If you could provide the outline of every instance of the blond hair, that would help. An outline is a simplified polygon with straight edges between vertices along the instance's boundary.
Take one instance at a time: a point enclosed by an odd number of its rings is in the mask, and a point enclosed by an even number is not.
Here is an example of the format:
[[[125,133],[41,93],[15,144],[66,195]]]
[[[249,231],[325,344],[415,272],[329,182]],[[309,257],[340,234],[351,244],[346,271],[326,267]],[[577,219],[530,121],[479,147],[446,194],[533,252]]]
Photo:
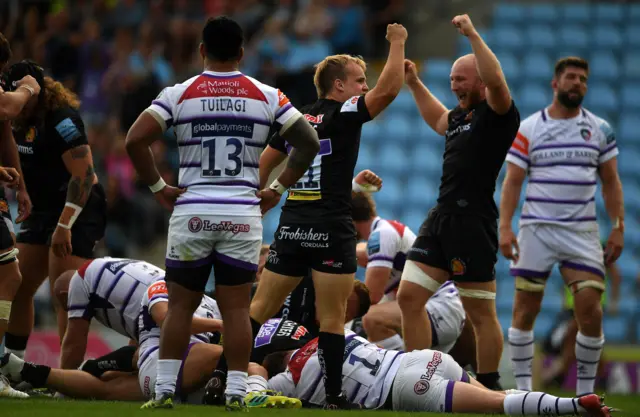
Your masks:
[[[76,110],[78,110],[80,106],[80,101],[77,95],[67,88],[61,83],[49,77],[44,77],[44,108],[46,111],[50,111],[65,107],[70,107]]]
[[[354,63],[366,71],[366,63],[361,57],[344,54],[339,54],[327,57],[315,66],[314,83],[319,98],[325,98],[330,92],[336,79],[344,80],[346,77],[345,67],[350,63]]]

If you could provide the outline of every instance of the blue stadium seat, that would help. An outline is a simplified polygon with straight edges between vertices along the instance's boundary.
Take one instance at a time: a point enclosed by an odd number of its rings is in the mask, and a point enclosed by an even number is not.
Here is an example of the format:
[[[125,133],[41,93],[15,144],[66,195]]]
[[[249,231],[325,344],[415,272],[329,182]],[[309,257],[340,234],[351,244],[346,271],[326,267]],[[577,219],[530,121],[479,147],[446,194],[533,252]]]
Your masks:
[[[493,16],[495,22],[505,21],[514,22],[518,22],[524,20],[527,15],[526,8],[521,5],[513,4],[500,3],[495,6]]]
[[[620,298],[618,305],[618,313],[624,316],[628,316],[633,314],[638,311],[638,301],[635,297],[633,293],[623,292],[621,291],[622,296]]]
[[[640,25],[635,24],[627,26],[625,33],[624,39],[627,46],[632,47],[640,47]]]
[[[395,176],[400,174],[404,174],[409,168],[406,162],[407,158],[406,152],[403,149],[403,147],[389,141],[381,146],[379,149],[380,155],[383,155],[384,164],[380,167],[384,169],[380,173],[381,176],[386,176],[390,174]]]
[[[524,60],[522,64],[523,72],[523,77],[528,80],[551,80],[554,66],[547,54],[540,52],[531,52],[533,53],[528,53],[524,56]]]
[[[415,130],[414,143],[418,143],[424,141],[442,141],[445,139],[436,132],[423,120],[421,116],[416,116],[412,121]]]
[[[640,109],[640,83],[634,83],[630,84],[626,84],[620,89],[621,105],[625,110],[636,110]]]
[[[405,144],[411,142],[415,133],[415,129],[412,122],[413,118],[411,118],[405,114],[397,114],[392,117],[385,118],[386,132],[387,136],[384,140],[385,143],[390,143]]]
[[[449,79],[451,68],[454,61],[447,59],[428,59],[423,63],[423,67],[421,72],[421,76],[425,82],[435,81],[436,82],[441,82],[445,81]]]
[[[383,177],[384,184],[383,189],[379,192],[375,194],[375,198],[377,205],[395,208],[396,205],[401,204],[404,194],[404,187],[402,183],[396,178],[392,176]]]
[[[431,206],[409,207],[405,206],[403,210],[399,219],[402,222],[407,226],[417,235],[419,231],[421,225],[426,218],[428,212],[431,208]]]
[[[529,48],[551,50],[557,46],[556,32],[549,25],[535,24],[536,25],[529,26],[526,31],[526,42]]]
[[[638,19],[640,19],[640,4],[630,4],[627,9],[627,20],[633,23],[638,22]]]
[[[402,113],[406,115],[408,114],[417,113],[417,109],[413,97],[411,93],[407,88],[403,88],[398,95],[391,104],[388,109],[385,113]]]
[[[513,51],[522,50],[525,44],[521,31],[516,27],[506,25],[502,26],[498,26],[493,29],[492,34],[493,41],[491,47],[497,51],[504,50],[511,50]]]
[[[434,206],[438,196],[438,183],[427,179],[423,177],[411,178],[406,185],[404,197],[406,203],[412,207],[429,207]]]
[[[624,77],[630,78],[636,80],[640,80],[640,53],[631,52],[626,55],[624,59],[623,66]]]
[[[465,55],[463,54],[473,53],[469,42],[467,38],[463,36],[459,36],[457,42],[457,50],[459,55]],[[479,30],[478,32],[488,46],[489,45],[493,50],[494,44],[493,40],[494,38],[492,31],[486,30]]]
[[[526,86],[522,88],[520,92],[522,105],[525,106],[535,107],[541,109],[548,105],[551,101],[551,97],[550,88],[545,88],[535,84],[531,84]]]
[[[585,98],[585,106],[597,113],[604,111],[616,111],[618,108],[618,100],[616,92],[606,84],[600,83],[601,84],[590,85],[588,93]]]
[[[561,9],[560,13],[562,21],[566,22],[585,23],[585,24],[590,22],[592,15],[590,5],[586,4],[565,4],[559,7]]]
[[[637,210],[640,209],[640,187],[635,180],[631,181],[625,181],[623,184],[625,206],[631,209]],[[623,155],[627,152],[625,151],[618,155],[619,165],[624,165],[624,170],[621,166],[620,169],[621,175],[626,175],[634,171],[633,168],[637,167],[637,162],[633,165],[629,166],[630,161]],[[637,168],[635,171],[633,176],[637,177]],[[638,153],[632,153],[632,155],[638,156]]]
[[[427,143],[421,143],[411,150],[408,160],[408,164],[410,171],[414,176],[423,175],[437,175],[441,173],[442,161],[442,153],[437,151],[435,147]]]
[[[529,6],[527,12],[527,20],[534,22],[555,23],[559,17],[559,13],[558,9],[555,5],[551,4],[534,4]]]
[[[589,41],[589,37],[587,31],[583,27],[579,26],[572,25],[562,27],[559,32],[559,43],[565,47],[575,51],[574,54],[580,53],[578,51],[584,50],[590,47]]]
[[[599,25],[592,29],[591,37],[593,44],[596,48],[615,50],[623,46],[623,37],[620,28],[610,25]]]
[[[273,214],[269,213],[268,214],[263,221],[263,240],[265,243],[269,243],[273,242],[274,236],[278,226],[279,219],[278,215],[281,209],[272,209]]]
[[[589,81],[612,80],[618,80],[620,76],[620,68],[617,60],[613,52],[609,51],[603,51],[599,52],[596,52],[591,55],[589,62],[590,72],[589,77]]]
[[[618,137],[621,142],[625,141],[630,142],[637,141],[638,137],[638,132],[640,132],[640,120],[638,120],[636,113],[626,113],[620,117],[618,125]],[[625,149],[625,154],[628,152],[634,152],[630,149]],[[630,159],[631,166],[639,160],[637,160],[634,162]]]
[[[545,292],[542,303],[542,309],[545,313],[550,314],[555,314],[559,313],[562,308],[564,299],[564,294],[561,290],[556,290],[557,286],[552,283],[546,286]]]
[[[381,119],[372,121],[363,125],[362,132],[362,142],[361,142],[364,146],[377,144],[382,142],[386,135],[385,128],[386,128],[382,117]]]
[[[507,80],[514,79],[518,79],[520,76],[520,67],[518,58],[514,54],[504,51],[506,52],[497,53],[496,55],[500,63],[504,73]]]
[[[609,317],[605,316],[604,319],[603,328],[605,339],[611,342],[623,342],[627,339],[628,329],[629,331],[627,317],[618,316],[614,317]]]
[[[450,88],[450,84],[448,83],[440,83],[431,85],[427,85],[432,94],[442,102],[446,107],[450,109],[454,107],[458,104],[456,97]]]
[[[621,4],[611,4],[603,2],[596,5],[595,10],[594,16],[596,20],[616,23],[620,22],[624,20],[625,14],[625,7]]]

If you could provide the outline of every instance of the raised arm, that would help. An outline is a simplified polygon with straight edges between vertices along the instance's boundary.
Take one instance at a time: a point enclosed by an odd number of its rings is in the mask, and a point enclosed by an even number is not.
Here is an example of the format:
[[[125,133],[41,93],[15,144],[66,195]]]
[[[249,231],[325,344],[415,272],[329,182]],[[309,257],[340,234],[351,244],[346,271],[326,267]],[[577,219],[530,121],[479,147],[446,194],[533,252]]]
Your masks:
[[[418,107],[420,113],[425,122],[436,132],[440,135],[444,136],[448,126],[448,117],[449,111],[428,89],[421,81],[418,76],[416,65],[411,60],[405,60],[404,64],[405,78],[406,83],[410,90]]]
[[[41,89],[37,82],[33,77],[28,75],[26,76],[16,83],[17,89],[12,92],[6,92],[0,89],[0,120],[14,120],[20,113],[31,97],[38,95]]]

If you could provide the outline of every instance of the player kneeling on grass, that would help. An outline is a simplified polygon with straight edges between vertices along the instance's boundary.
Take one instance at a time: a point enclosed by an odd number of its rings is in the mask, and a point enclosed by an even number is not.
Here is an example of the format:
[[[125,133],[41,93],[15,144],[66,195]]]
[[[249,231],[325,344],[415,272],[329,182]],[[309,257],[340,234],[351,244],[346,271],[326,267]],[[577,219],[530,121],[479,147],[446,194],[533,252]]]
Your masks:
[[[398,411],[417,411],[471,413],[491,413],[511,415],[580,415],[592,417],[610,417],[611,408],[604,405],[599,397],[593,394],[577,398],[561,398],[541,392],[508,391],[502,392],[489,390],[467,374],[448,354],[426,349],[408,353],[383,349],[350,331],[345,330],[346,342],[342,369],[343,385],[347,398],[370,409],[388,409]],[[318,355],[318,338],[310,341],[299,350],[288,352],[281,365],[287,369],[268,380],[269,388],[280,392],[284,395],[296,397],[312,405],[322,406],[325,400],[324,387],[320,383],[322,373]]]

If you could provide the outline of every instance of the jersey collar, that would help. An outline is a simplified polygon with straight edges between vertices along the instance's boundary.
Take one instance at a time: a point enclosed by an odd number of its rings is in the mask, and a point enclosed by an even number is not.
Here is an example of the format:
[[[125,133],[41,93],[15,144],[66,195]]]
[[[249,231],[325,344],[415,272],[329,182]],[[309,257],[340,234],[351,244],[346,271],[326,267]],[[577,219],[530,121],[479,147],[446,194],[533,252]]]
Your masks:
[[[244,75],[239,71],[223,72],[219,72],[207,70],[202,73],[202,75],[208,76],[214,78],[233,78],[238,77]]]
[[[380,216],[376,216],[373,221],[371,227],[371,232],[373,232],[376,228],[377,227],[380,220],[382,220]]]

